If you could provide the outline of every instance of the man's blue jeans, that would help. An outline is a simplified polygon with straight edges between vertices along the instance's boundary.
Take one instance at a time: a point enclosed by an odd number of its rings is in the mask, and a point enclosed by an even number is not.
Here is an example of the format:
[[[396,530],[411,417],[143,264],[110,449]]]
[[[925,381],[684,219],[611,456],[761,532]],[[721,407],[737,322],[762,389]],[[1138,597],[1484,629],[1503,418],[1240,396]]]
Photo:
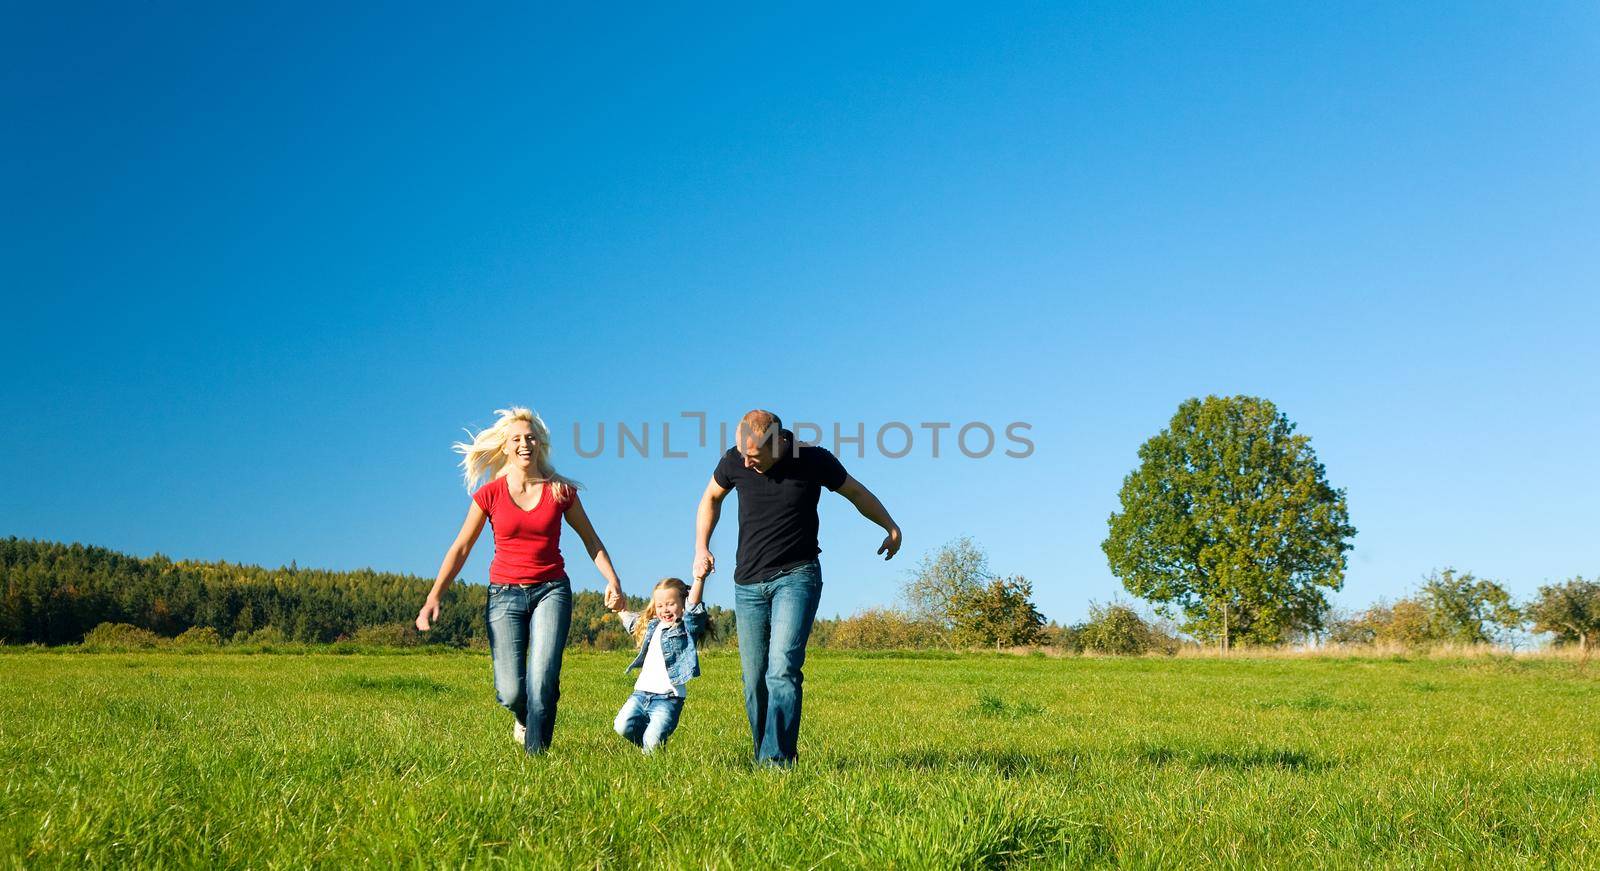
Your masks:
[[[615,731],[649,753],[665,742],[676,728],[684,702],[684,697],[667,694],[635,690],[618,713],[614,722]]]
[[[758,764],[788,765],[796,759],[801,714],[803,667],[807,643],[820,599],[822,583],[820,563],[812,561],[761,583],[735,585],[736,621],[748,716]]]
[[[556,716],[562,658],[570,627],[572,606],[569,580],[564,578],[528,585],[491,584],[486,612],[497,701],[509,710],[526,729],[525,748],[529,754],[541,753],[551,744]]]

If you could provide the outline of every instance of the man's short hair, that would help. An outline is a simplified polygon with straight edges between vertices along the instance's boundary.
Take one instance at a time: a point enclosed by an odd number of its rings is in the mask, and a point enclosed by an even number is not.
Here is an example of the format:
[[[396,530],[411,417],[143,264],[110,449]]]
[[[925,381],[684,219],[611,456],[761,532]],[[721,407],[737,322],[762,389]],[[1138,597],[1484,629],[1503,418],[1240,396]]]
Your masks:
[[[770,442],[775,452],[780,450],[779,441],[781,437],[782,425],[781,419],[775,413],[762,409],[753,409],[744,415],[739,425],[739,443],[742,451],[745,442],[754,441],[759,444]]]

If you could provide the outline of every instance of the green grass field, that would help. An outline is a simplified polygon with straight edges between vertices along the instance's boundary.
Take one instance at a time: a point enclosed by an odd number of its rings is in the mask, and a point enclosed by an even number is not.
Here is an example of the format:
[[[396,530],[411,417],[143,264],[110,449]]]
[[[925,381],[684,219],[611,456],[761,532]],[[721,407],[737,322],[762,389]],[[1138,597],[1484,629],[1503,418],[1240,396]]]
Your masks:
[[[736,657],[722,651],[706,657],[707,676],[693,683],[681,728],[666,752],[645,758],[609,730],[629,687],[626,653],[568,655],[556,742],[549,756],[527,759],[511,741],[509,715],[493,704],[487,654],[395,655],[86,654],[25,651],[0,654],[1,728],[0,856],[9,867],[450,865],[723,867],[1274,866],[1600,867],[1600,664],[1544,659],[1059,659],[1003,656],[879,657],[814,654],[809,664],[801,763],[787,774],[750,768]]]

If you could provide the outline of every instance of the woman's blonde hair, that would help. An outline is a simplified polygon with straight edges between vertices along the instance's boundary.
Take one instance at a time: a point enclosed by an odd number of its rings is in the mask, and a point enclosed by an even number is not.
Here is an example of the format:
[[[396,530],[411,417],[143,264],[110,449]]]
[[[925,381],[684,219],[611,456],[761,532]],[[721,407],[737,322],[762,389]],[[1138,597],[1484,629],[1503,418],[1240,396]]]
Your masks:
[[[662,589],[670,589],[678,593],[683,600],[686,610],[689,585],[682,580],[674,577],[663,578],[651,591],[650,600],[636,622],[632,632],[637,644],[642,645],[646,642],[645,633],[649,624],[655,617],[654,593]],[[711,623],[708,614],[703,634],[708,635],[712,634]]]
[[[527,408],[513,407],[495,411],[499,417],[493,425],[474,434],[471,430],[466,430],[471,442],[456,442],[452,448],[462,455],[461,466],[467,490],[472,491],[485,476],[490,480],[503,476],[509,471],[503,451],[512,425],[519,421],[529,424],[536,443],[534,458],[536,480],[551,488],[554,496],[563,500],[582,485],[557,473],[549,461],[550,440],[548,427],[536,413]]]

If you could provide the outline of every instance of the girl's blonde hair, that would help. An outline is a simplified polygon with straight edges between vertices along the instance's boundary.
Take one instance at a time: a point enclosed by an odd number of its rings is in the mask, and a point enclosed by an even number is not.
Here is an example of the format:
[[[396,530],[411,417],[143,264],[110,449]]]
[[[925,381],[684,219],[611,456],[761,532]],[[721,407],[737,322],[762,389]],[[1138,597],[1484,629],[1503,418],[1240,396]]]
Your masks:
[[[527,408],[513,407],[495,411],[499,417],[493,425],[474,434],[471,430],[466,430],[471,441],[454,443],[453,449],[462,455],[461,466],[467,490],[472,491],[485,476],[491,480],[505,475],[509,471],[503,451],[512,425],[519,421],[529,424],[536,443],[534,458],[536,480],[549,487],[556,499],[565,499],[582,485],[557,473],[549,461],[550,440],[548,427],[536,413]]]
[[[682,580],[674,577],[663,578],[651,591],[650,600],[636,622],[632,632],[637,644],[642,645],[646,642],[645,633],[651,620],[655,618],[654,593],[662,589],[670,589],[678,593],[683,600],[686,609],[688,593],[690,589],[689,585]],[[711,623],[708,614],[703,634],[708,635],[712,633]]]

